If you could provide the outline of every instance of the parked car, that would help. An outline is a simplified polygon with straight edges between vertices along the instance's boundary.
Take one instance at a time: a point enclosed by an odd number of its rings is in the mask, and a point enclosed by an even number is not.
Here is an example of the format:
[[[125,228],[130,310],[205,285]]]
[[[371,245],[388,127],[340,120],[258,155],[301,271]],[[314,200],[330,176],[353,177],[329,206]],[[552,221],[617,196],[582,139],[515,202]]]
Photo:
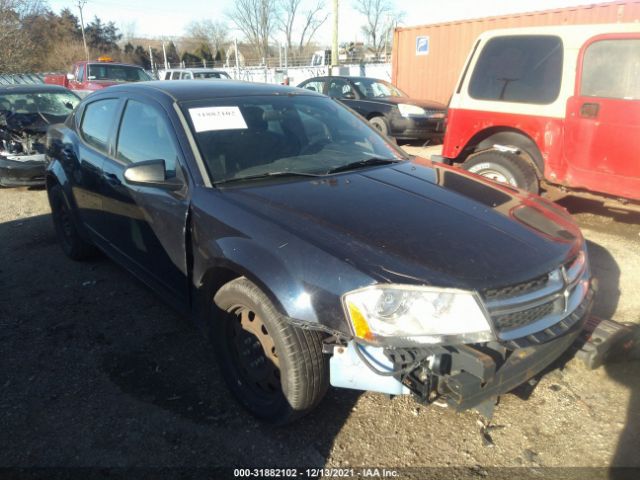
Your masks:
[[[601,24],[597,25],[538,27],[498,30],[483,33],[474,46],[451,100],[443,149],[444,161],[460,165],[470,171],[538,194],[541,185],[577,194],[639,201],[640,197],[640,87],[638,71],[640,52],[640,24]]]
[[[109,57],[102,56],[95,61],[79,61],[74,64],[70,73],[64,74],[45,75],[44,82],[48,84],[60,85],[73,91],[81,97],[85,96],[92,92],[114,85],[126,82],[152,81],[151,77],[141,66],[115,62]]]
[[[80,101],[79,97],[61,86],[41,85],[20,85],[0,87],[0,187],[44,185],[46,130],[51,123],[62,123]]]
[[[412,99],[392,84],[383,80],[365,77],[331,76],[333,77],[314,77],[303,82],[297,87],[325,94],[338,100],[354,110],[368,120],[382,134],[402,140],[421,140],[425,141],[441,138],[444,132],[444,122],[446,115],[446,106],[434,101]]]
[[[161,76],[161,80],[192,80],[221,79],[230,79],[231,77],[224,71],[207,68],[185,68],[183,69],[168,69],[163,72]]]
[[[318,405],[329,385],[394,394],[413,393],[425,404],[443,396],[458,410],[484,404],[535,375],[567,349],[579,333],[589,313],[593,296],[585,240],[568,214],[553,203],[448,166],[408,157],[357,115],[323,95],[289,87],[239,82],[163,82],[117,86],[87,97],[65,123],[49,129],[47,187],[56,233],[64,251],[73,259],[85,259],[97,247],[141,278],[181,311],[188,312],[212,342],[226,382],[239,401],[257,417],[277,423],[293,420]]]

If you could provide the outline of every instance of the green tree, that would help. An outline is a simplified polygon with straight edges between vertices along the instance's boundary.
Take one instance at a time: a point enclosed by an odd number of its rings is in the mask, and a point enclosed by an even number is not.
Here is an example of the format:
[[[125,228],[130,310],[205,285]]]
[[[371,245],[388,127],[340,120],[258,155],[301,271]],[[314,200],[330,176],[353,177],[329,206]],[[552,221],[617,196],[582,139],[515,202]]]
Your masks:
[[[89,48],[96,50],[100,53],[120,52],[117,43],[122,37],[117,28],[114,22],[103,23],[97,16],[85,27],[85,32]]]

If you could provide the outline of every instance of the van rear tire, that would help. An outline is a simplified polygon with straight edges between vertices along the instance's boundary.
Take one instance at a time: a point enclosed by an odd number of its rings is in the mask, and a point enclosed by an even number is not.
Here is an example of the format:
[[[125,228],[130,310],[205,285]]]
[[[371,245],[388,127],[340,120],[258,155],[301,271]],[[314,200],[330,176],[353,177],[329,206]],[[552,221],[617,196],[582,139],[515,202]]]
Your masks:
[[[534,168],[525,160],[517,154],[502,152],[495,150],[488,150],[473,156],[463,163],[462,167],[469,172],[477,174],[500,183],[504,183],[527,191],[531,193],[538,194],[540,190],[538,178]]]

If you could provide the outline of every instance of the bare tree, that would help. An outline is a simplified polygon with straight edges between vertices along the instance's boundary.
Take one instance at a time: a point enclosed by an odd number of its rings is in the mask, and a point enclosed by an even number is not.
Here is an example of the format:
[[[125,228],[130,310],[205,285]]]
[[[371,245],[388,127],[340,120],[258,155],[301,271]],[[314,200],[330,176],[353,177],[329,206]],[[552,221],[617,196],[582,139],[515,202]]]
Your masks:
[[[329,17],[329,13],[323,12],[324,8],[324,2],[320,0],[314,3],[313,7],[301,12],[301,6],[303,6],[303,0],[280,0],[279,5],[279,18],[276,19],[277,28],[284,34],[289,52],[295,55],[294,46],[294,36],[298,33],[296,45],[298,54],[301,54],[304,48],[309,45],[315,34],[320,27]]]
[[[236,0],[233,9],[226,14],[244,35],[247,41],[252,45],[259,57],[266,58],[269,54],[269,41],[273,32],[276,0]]]
[[[317,31],[326,21],[329,17],[330,13],[326,12],[323,16],[321,12],[324,8],[324,4],[320,2],[317,3],[315,8],[306,11],[305,14],[302,31],[301,32],[298,47],[298,52],[302,53],[303,49],[307,47],[311,42]]]
[[[27,30],[24,26],[25,19],[43,11],[42,3],[38,0],[0,0],[0,71],[10,73],[27,71],[33,67],[32,53],[35,46],[31,40]]]
[[[130,20],[128,21],[124,21],[120,23],[119,29],[122,34],[122,38],[120,42],[122,48],[125,44],[133,42],[136,36],[137,26],[137,20]]]
[[[384,51],[388,36],[390,31],[402,15],[395,8],[393,0],[353,0],[353,8],[359,13],[366,17],[366,23],[362,27],[362,32],[366,35],[369,45],[378,56]]]
[[[229,29],[225,23],[219,21],[205,20],[193,21],[187,27],[187,32],[189,36],[198,41],[209,46],[209,48],[214,57],[218,51],[222,50],[229,40]]]

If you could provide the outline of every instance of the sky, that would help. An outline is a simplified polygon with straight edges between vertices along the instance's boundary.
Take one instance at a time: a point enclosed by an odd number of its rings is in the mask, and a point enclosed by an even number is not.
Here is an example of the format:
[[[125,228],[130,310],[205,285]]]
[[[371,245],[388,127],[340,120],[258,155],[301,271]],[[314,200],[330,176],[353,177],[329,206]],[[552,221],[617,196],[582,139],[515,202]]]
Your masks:
[[[135,36],[161,38],[182,36],[185,32],[185,28],[192,20],[207,19],[226,21],[225,13],[233,6],[234,0],[87,0],[83,11],[86,24],[96,15],[102,20],[115,22],[120,29],[135,27]],[[527,12],[594,3],[588,0],[395,0],[396,9],[405,13],[402,25],[406,26],[426,24],[514,13]],[[352,0],[339,0],[339,42],[364,40],[359,26],[363,24],[363,18],[351,8]],[[327,45],[330,43],[332,23],[331,16],[316,34],[316,41]],[[57,12],[66,7],[71,8],[74,13],[78,13],[77,0],[48,0],[49,6]],[[332,0],[324,0],[327,11],[331,8]],[[314,5],[318,0],[302,0]],[[237,33],[238,39],[242,38],[241,34]]]

